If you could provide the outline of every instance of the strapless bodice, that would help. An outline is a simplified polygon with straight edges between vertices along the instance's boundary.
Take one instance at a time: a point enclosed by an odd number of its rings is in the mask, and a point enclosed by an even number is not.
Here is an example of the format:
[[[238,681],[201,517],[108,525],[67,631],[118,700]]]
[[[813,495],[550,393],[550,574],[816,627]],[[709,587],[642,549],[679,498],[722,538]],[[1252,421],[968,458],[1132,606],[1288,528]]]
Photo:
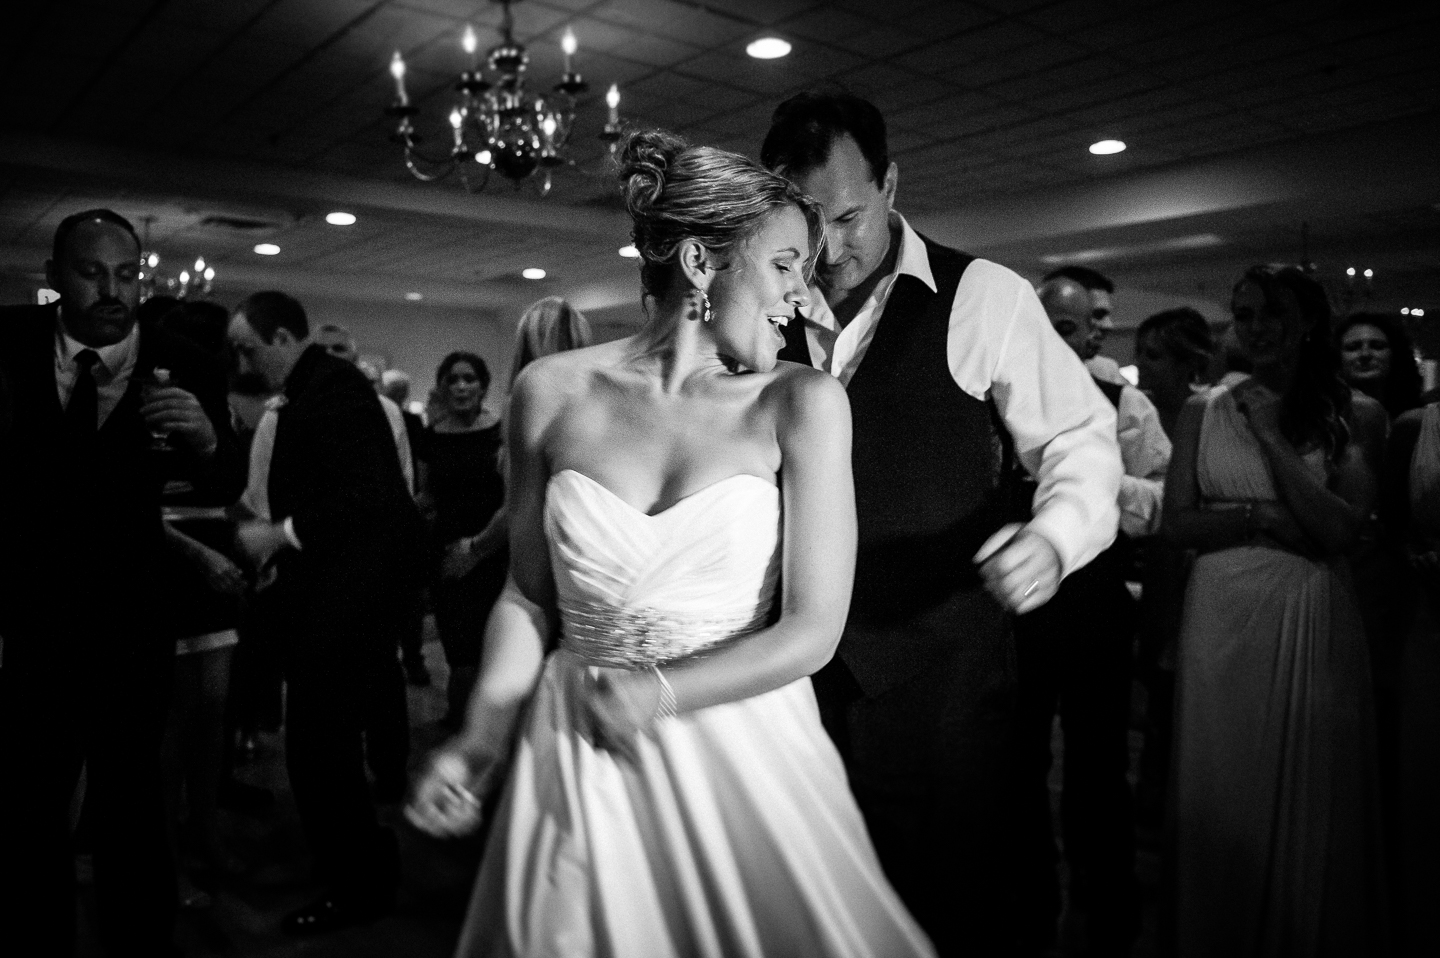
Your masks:
[[[736,474],[701,489],[653,516],[643,513],[582,472],[567,468],[552,475],[546,493],[545,526],[563,631],[562,646],[592,664],[637,668],[701,653],[764,626],[769,620],[779,574],[780,496],[775,485],[751,474]]]

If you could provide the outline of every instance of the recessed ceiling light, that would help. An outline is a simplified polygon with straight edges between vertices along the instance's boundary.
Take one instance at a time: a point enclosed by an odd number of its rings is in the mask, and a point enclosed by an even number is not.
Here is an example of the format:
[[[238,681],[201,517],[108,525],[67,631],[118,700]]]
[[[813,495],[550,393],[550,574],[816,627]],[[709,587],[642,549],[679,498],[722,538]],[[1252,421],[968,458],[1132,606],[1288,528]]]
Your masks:
[[[259,243],[254,248],[254,252],[260,255],[269,256],[278,255],[281,251],[278,245],[270,243]]]
[[[1122,152],[1127,149],[1127,145],[1123,141],[1112,139],[1106,139],[1094,143],[1089,146],[1089,152],[1096,155],[1109,155]]]
[[[325,218],[328,224],[340,226],[347,226],[352,225],[357,221],[357,217],[352,213],[340,211],[335,211],[327,214]]]
[[[790,43],[777,37],[763,37],[753,41],[746,46],[746,51],[752,58],[761,59],[774,59],[786,56],[792,48]]]
[[[405,295],[405,300],[413,302],[417,302],[423,300],[423,294],[419,292],[407,292]]]
[[[641,254],[632,243],[623,247],[619,248],[618,252],[621,257],[628,258],[639,258]]]
[[[522,270],[522,276],[528,280],[541,280],[547,276],[545,269],[532,267]]]

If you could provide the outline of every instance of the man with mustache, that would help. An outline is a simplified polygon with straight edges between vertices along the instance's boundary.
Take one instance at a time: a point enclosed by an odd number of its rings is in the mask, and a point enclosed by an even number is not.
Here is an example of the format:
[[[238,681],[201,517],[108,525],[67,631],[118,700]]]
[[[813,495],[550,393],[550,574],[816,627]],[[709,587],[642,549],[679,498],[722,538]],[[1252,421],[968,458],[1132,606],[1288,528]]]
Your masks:
[[[137,322],[141,252],[132,224],[111,210],[95,209],[67,217],[58,227],[46,275],[59,303],[0,309],[0,365],[9,388],[9,426],[0,478],[0,537],[10,561],[0,595],[0,633],[5,639],[0,680],[0,946],[28,942],[52,955],[74,950],[74,865],[70,847],[70,806],[83,763],[93,836],[99,936],[110,954],[169,955],[177,893],[165,843],[158,756],[174,659],[174,643],[156,628],[158,565],[165,549],[160,500],[164,474],[178,468],[198,489],[232,500],[244,486],[244,461],[230,426],[224,373],[217,363],[189,342]]]
[[[1010,795],[1017,666],[1009,615],[1028,613],[1053,596],[1062,578],[1097,555],[1115,537],[1120,466],[1113,410],[1074,355],[1052,329],[1029,283],[1008,269],[921,237],[893,208],[900,171],[888,157],[884,120],[873,104],[852,95],[804,93],[777,107],[760,159],[823,204],[827,240],[809,310],[786,328],[786,358],[829,371],[847,386],[854,426],[853,458],[859,538],[855,583],[847,624],[834,660],[814,676],[822,715],[840,750],[887,876],[943,955],[1010,954],[1016,944],[1010,859],[1014,850]],[[1032,500],[1019,498],[1015,460],[1038,480]]]

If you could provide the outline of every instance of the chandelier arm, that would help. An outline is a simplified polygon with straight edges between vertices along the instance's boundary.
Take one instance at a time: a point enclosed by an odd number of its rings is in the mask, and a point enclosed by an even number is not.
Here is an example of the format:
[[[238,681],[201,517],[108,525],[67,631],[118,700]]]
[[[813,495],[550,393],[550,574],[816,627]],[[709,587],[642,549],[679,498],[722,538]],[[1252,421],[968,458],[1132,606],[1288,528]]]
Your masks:
[[[452,155],[443,160],[437,160],[426,156],[417,149],[407,143],[404,149],[404,163],[411,174],[416,178],[424,182],[434,182],[444,179],[454,171],[457,165],[457,158]],[[422,170],[416,162],[417,157],[421,163],[440,171],[432,173]]]

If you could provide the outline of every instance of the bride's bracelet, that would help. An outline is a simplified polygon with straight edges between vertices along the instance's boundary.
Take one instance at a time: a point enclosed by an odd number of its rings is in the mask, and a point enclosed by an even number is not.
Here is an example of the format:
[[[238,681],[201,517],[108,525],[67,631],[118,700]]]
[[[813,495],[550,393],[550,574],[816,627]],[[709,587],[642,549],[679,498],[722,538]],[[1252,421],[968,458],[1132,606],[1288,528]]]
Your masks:
[[[652,665],[651,669],[659,684],[660,693],[658,703],[653,718],[656,722],[661,719],[675,717],[678,713],[676,696],[670,683],[658,666]]]

